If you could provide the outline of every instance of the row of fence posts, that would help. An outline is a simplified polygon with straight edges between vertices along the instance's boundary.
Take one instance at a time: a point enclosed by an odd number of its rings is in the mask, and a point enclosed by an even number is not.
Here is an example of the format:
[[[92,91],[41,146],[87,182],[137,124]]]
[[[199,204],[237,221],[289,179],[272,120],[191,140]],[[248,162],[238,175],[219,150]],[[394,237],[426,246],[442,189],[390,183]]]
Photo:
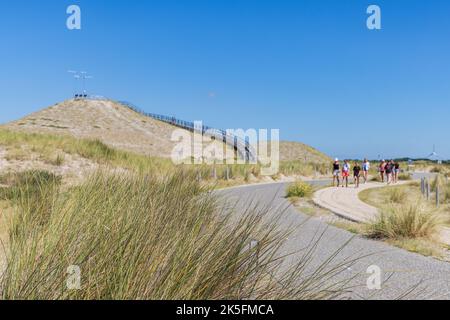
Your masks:
[[[230,166],[226,166],[225,172],[225,176],[224,177],[227,181],[231,179],[232,177],[232,168],[231,170]],[[217,174],[217,170],[216,166],[213,166],[211,172],[211,178],[214,178],[212,179],[217,180],[218,176]],[[201,170],[200,169],[197,173],[197,177],[198,181],[201,181],[203,179]]]
[[[226,166],[225,170],[224,175],[225,180],[229,180],[232,179],[232,169],[230,166]],[[214,166],[212,166],[211,173],[211,177],[212,179],[216,180],[218,179],[217,168]],[[197,177],[198,181],[201,181],[204,177],[202,176],[202,172],[200,169],[197,173]],[[315,167],[314,174],[315,177],[318,177],[320,171],[318,167]],[[326,175],[331,175],[331,174],[327,169],[327,171]],[[246,169],[246,174],[245,172],[244,176],[248,173]]]
[[[421,192],[424,197],[425,197],[427,201],[430,201],[432,196],[431,185],[431,184],[428,178],[422,178],[421,181]],[[435,201],[436,207],[439,207],[440,203],[440,190],[439,179],[436,179],[435,194]]]

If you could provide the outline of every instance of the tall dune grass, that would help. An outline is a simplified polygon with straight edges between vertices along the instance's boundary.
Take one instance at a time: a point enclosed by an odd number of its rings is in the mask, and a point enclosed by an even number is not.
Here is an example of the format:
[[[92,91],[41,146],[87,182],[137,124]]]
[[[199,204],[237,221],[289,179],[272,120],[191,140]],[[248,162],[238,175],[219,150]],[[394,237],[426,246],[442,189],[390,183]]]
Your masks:
[[[18,152],[22,158],[26,156],[30,157],[31,151],[38,154],[45,161],[59,166],[63,161],[61,152],[73,155],[75,154],[98,163],[112,166],[125,168],[140,171],[147,171],[151,170],[160,171],[170,171],[173,167],[171,160],[142,155],[116,149],[105,144],[99,140],[84,139],[80,139],[67,135],[57,135],[37,133],[32,133],[18,132],[4,129],[0,129],[0,144],[9,148],[8,154],[14,154]],[[31,150],[25,152],[22,148],[26,146]],[[59,161],[54,159],[60,157]]]
[[[99,140],[85,139],[80,139],[67,135],[55,135],[51,134],[19,132],[0,128],[0,145],[8,148],[6,157],[10,160],[31,160],[32,153],[37,153],[44,162],[60,167],[65,161],[64,154],[77,155],[103,165],[128,169],[140,172],[146,172],[151,171],[169,174],[178,168],[170,159],[148,156],[114,148]],[[260,164],[218,164],[214,166],[204,164],[202,165],[180,165],[186,169],[194,171],[197,177],[203,180],[214,180],[241,179],[248,182],[251,175],[259,177],[261,168]],[[311,176],[315,174],[327,174],[329,165],[321,163],[297,161],[284,161],[280,163],[279,173],[286,175],[296,175]]]
[[[405,203],[408,199],[408,195],[407,191],[403,188],[393,188],[390,193],[389,198],[390,201],[394,203],[400,204]]]
[[[191,172],[179,171],[163,179],[147,174],[116,174],[97,172],[82,185],[62,192],[52,184],[50,189],[41,175],[35,175],[34,185],[42,185],[32,193],[24,192],[26,185],[19,190],[13,200],[18,208],[11,227],[6,269],[1,278],[0,292],[3,299],[322,299],[339,298],[347,288],[347,280],[339,276],[352,262],[332,263],[333,256],[321,265],[311,269],[310,264],[314,248],[306,249],[293,267],[287,268],[279,252],[289,232],[277,230],[276,221],[266,222],[264,210],[250,209],[240,214],[220,206],[217,196],[201,186]],[[81,288],[73,290],[65,284],[68,278],[67,271],[70,266],[79,266]],[[30,199],[42,203],[49,203],[45,206],[29,206]]]
[[[450,183],[449,183],[445,185],[443,189],[442,200],[445,204],[446,203],[450,204]]]
[[[39,229],[47,223],[49,219],[58,196],[61,178],[51,173],[44,171],[36,171],[32,170],[14,174],[10,174],[0,177],[0,181],[6,182],[9,186],[0,188],[0,200],[6,200],[13,201],[20,210],[20,214],[14,215],[14,222],[10,232],[11,238],[22,237],[26,237],[29,233]]]
[[[423,203],[419,202],[418,203],[398,204],[393,203],[385,207],[375,221],[367,225],[367,232],[368,236],[375,238],[400,239],[405,238],[409,238],[413,239],[418,238],[422,238],[431,239],[439,234],[439,229],[442,224],[442,217],[435,210],[431,209]]]

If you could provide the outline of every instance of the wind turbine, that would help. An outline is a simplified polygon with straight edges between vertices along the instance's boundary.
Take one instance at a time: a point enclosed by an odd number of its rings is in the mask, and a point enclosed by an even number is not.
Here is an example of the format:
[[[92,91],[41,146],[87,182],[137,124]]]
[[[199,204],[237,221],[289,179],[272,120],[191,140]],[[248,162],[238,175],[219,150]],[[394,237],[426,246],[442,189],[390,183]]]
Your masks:
[[[441,161],[440,157],[436,151],[436,147],[437,146],[433,145],[433,152],[428,156],[428,160],[429,159],[433,161],[437,160],[439,164],[442,160]]]
[[[429,158],[437,156],[436,149],[435,145],[433,145],[433,152],[428,156]]]

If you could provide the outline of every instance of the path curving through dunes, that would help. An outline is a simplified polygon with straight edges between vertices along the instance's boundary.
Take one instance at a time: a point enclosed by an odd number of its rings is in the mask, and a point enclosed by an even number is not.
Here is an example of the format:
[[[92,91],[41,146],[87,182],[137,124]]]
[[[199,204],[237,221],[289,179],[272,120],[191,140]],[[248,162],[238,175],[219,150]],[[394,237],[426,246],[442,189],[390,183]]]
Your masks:
[[[349,186],[349,188],[333,187],[325,188],[317,191],[314,195],[313,200],[316,204],[329,210],[341,217],[356,222],[368,222],[378,214],[378,210],[375,208],[365,203],[358,198],[358,194],[362,191],[369,189],[385,187],[385,184],[377,183],[373,183],[361,184],[360,188],[356,188],[353,186]]]
[[[244,186],[217,191],[224,202],[237,207],[237,215],[246,210],[238,210],[248,207],[250,203],[256,203],[262,207],[266,206],[270,209],[266,219],[275,220],[281,208],[286,208],[282,219],[278,221],[278,227],[282,229],[294,228],[293,233],[287,238],[281,254],[295,252],[311,244],[312,239],[320,239],[310,266],[312,270],[320,265],[348,241],[351,240],[337,256],[337,261],[345,261],[349,258],[361,258],[354,264],[349,266],[343,276],[352,278],[351,284],[355,286],[353,291],[346,298],[357,299],[396,299],[400,297],[412,288],[418,285],[417,289],[407,298],[418,299],[450,299],[450,263],[445,262],[417,254],[357,235],[330,225],[318,218],[312,218],[300,212],[289,203],[285,196],[286,183],[276,183],[272,184]],[[381,269],[383,282],[380,290],[371,290],[367,288],[367,280],[370,275],[367,271],[369,267],[375,265]],[[310,183],[327,185],[329,181],[314,181]],[[292,259],[285,264],[292,265]]]
[[[376,218],[379,213],[378,209],[360,200],[359,193],[368,189],[381,188],[386,187],[386,184],[374,182],[363,184],[359,188],[349,187],[350,188],[333,187],[325,188],[318,191],[314,194],[313,201],[319,206],[327,209],[341,217],[355,222],[362,223],[369,222]],[[450,228],[442,228],[441,236],[440,236],[442,243],[450,246]],[[401,185],[407,182],[401,182],[395,185]]]

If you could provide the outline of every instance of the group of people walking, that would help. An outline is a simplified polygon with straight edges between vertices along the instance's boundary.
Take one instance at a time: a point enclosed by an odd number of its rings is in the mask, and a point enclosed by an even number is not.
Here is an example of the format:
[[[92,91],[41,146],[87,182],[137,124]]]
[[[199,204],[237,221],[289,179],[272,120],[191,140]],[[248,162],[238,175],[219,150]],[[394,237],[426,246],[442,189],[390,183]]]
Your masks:
[[[333,186],[337,186],[348,187],[349,183],[349,177],[353,171],[353,179],[356,189],[360,186],[361,176],[366,184],[369,178],[370,162],[365,158],[361,165],[359,162],[354,162],[353,167],[348,160],[344,160],[342,167],[338,158],[336,158],[333,164]],[[381,182],[385,183],[385,181],[389,184],[398,182],[400,170],[400,164],[396,161],[391,160],[389,161],[382,160],[378,167],[378,171],[380,175]],[[342,185],[341,182],[341,176],[342,178]]]
[[[399,179],[399,175],[401,171],[400,169],[400,165],[398,161],[391,160],[389,161],[382,160],[380,163],[379,168],[380,177],[382,182],[386,180],[388,184],[395,183],[397,183]]]

